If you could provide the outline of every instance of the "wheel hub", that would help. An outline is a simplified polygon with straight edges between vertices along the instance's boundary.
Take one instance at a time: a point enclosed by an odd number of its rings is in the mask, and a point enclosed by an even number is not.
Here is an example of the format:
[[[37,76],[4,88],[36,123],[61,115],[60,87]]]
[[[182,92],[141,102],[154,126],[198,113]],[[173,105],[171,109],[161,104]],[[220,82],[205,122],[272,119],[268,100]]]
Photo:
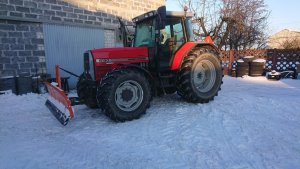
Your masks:
[[[128,111],[126,112],[132,111],[138,108],[142,102],[143,98],[143,92],[142,88],[137,82],[132,80],[128,80],[120,84],[116,90],[115,95],[115,100],[117,107],[124,111]]]
[[[196,79],[194,80],[198,82],[196,83],[203,83],[206,79],[205,70],[202,65],[199,65],[199,67],[194,74],[195,75],[194,79]]]
[[[215,68],[212,62],[208,60],[202,60],[197,63],[196,64],[193,70],[192,75],[192,81],[199,92],[207,92],[210,90],[211,90],[215,83],[216,77],[216,73]]]
[[[122,91],[121,96],[122,100],[126,101],[124,102],[130,102],[128,101],[132,100],[133,96],[133,92],[131,90],[127,89],[126,89]]]

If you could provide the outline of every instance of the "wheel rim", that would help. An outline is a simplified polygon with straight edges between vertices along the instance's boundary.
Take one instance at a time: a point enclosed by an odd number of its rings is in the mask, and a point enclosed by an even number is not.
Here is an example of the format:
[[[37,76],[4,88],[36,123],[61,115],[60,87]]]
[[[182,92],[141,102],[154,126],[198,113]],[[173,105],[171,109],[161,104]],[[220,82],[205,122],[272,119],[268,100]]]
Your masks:
[[[196,89],[200,92],[207,92],[212,89],[215,83],[216,79],[216,72],[214,64],[211,61],[207,60],[202,60],[198,62],[197,62],[193,70],[192,75],[192,81]]]
[[[128,112],[133,111],[138,108],[141,104],[143,100],[143,90],[140,84],[135,81],[131,80],[129,80],[122,82],[117,88],[115,94],[115,102],[118,108],[124,111]]]

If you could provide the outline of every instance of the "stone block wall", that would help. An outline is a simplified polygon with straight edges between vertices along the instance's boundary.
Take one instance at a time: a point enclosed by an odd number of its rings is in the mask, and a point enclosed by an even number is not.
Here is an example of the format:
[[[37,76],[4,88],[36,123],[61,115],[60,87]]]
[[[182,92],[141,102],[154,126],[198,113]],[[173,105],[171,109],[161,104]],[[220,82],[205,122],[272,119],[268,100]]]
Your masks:
[[[0,0],[0,18],[5,18],[27,20],[31,20],[43,22],[63,22],[69,24],[71,23],[89,25],[101,25],[109,28],[118,26],[117,16],[121,17],[129,21],[134,17],[148,11],[154,10],[158,7],[165,4],[165,0],[142,0],[144,1],[136,0]]]
[[[121,17],[127,21],[130,22],[132,18],[143,13],[156,9],[165,4],[165,0],[86,0],[0,0],[0,76],[13,75],[17,75],[22,72],[28,72],[33,75],[35,74],[36,70],[40,73],[46,73],[45,53],[44,48],[43,31],[42,27],[43,23],[49,23],[80,26],[87,27],[95,27],[104,29],[105,43],[105,47],[112,47],[117,46],[116,41],[116,32],[119,25],[118,22],[117,17]]]
[[[44,47],[44,43],[42,26],[40,23],[24,22],[15,21],[7,20],[0,20],[0,76],[6,76],[17,75],[21,73],[28,73],[32,75],[39,73],[46,72],[45,56]]]

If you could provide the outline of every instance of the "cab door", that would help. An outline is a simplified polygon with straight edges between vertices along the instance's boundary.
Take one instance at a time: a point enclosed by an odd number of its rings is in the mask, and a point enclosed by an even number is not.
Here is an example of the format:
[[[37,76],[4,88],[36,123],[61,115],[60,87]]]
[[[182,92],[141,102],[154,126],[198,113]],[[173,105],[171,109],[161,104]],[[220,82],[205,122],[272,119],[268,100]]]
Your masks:
[[[158,53],[159,57],[159,67],[162,69],[166,69],[170,68],[172,59],[175,53],[180,47],[182,45],[185,43],[185,39],[183,29],[182,19],[180,18],[167,18],[166,20],[166,24],[165,28],[160,30],[160,40],[158,49],[159,49]]]

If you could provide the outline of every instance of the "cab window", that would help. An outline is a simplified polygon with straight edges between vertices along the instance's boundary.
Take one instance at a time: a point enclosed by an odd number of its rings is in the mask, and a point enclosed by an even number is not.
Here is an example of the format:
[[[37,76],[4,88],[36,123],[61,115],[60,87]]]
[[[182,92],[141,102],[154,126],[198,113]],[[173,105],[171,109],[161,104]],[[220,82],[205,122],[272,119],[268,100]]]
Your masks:
[[[136,47],[145,46],[150,47],[154,47],[155,41],[155,33],[154,20],[147,20],[149,21],[144,21],[140,23],[137,23],[136,28],[136,36],[134,42],[134,46]]]
[[[172,53],[176,52],[179,47],[183,44],[185,40],[183,30],[181,19],[182,18],[167,18],[166,23],[165,29],[161,29],[160,32],[161,37],[160,38],[160,44],[166,46],[172,46],[172,48],[170,52]]]

